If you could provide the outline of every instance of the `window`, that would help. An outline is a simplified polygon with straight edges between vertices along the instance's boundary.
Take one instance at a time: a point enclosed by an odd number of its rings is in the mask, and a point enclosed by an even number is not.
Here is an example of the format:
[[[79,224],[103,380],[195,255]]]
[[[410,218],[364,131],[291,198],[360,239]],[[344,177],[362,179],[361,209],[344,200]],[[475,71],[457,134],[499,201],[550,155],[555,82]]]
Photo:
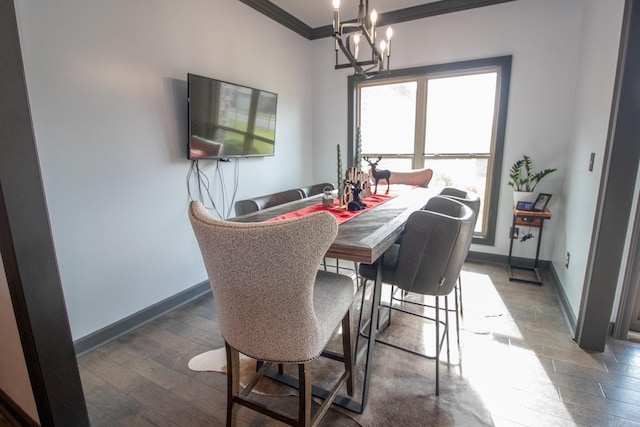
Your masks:
[[[363,157],[382,157],[381,167],[397,171],[425,168],[434,169],[434,176],[430,186],[453,186],[477,193],[482,202],[473,243],[494,244],[496,215],[509,84],[511,56],[395,71],[369,79],[353,76],[349,78],[350,110],[353,114],[350,126],[349,158],[353,159],[356,129],[360,127]]]

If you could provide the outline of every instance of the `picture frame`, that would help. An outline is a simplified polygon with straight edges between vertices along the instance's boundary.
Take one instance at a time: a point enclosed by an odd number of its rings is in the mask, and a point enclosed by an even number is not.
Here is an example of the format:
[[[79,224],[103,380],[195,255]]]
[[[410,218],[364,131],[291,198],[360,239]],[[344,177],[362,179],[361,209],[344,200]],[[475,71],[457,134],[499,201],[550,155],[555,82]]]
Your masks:
[[[530,211],[534,210],[533,209],[534,203],[530,202],[522,201],[518,201],[516,207],[517,210]]]
[[[539,193],[539,194],[533,204],[533,211],[536,211],[541,212],[545,211],[550,199],[553,195],[546,193]]]

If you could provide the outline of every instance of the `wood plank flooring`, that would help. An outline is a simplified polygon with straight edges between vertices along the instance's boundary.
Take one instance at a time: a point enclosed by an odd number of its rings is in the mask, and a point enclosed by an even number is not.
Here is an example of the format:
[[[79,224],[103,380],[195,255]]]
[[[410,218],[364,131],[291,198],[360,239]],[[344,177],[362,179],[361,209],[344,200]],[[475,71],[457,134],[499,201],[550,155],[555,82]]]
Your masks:
[[[447,425],[546,426],[640,426],[640,344],[611,340],[603,353],[584,352],[572,340],[551,285],[547,282],[540,286],[507,281],[506,266],[466,263],[463,275],[464,316],[461,322],[460,346],[456,345],[455,326],[451,328],[449,366],[444,355],[441,364],[441,395],[434,396],[434,362],[381,345],[375,349],[370,403],[362,415],[334,408],[330,409],[321,426]],[[225,420],[226,376],[217,372],[193,372],[186,365],[197,354],[222,346],[212,296],[205,296],[140,328],[78,359],[85,394],[93,426],[222,426]],[[431,326],[395,319],[384,333],[390,337],[406,341],[428,350],[433,334]],[[282,425],[242,407],[240,411],[241,425],[272,426]],[[280,407],[296,411],[296,397],[285,397]],[[329,369],[320,364],[319,370]]]

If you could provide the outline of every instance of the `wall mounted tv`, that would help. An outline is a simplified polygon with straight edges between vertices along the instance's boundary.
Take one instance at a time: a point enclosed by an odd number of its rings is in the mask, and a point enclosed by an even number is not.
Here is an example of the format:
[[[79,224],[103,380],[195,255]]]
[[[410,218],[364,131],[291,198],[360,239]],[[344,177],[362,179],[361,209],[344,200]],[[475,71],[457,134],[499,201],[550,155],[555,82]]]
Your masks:
[[[188,73],[188,116],[189,126],[188,159],[223,159],[236,157],[273,156],[274,152],[276,120],[277,94],[265,91]]]

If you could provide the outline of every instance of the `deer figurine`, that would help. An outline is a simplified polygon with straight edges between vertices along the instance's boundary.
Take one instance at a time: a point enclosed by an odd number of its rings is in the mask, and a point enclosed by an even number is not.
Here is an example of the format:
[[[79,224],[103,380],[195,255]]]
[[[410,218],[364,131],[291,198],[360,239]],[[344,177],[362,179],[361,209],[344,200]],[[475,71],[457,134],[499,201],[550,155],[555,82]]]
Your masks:
[[[371,169],[371,172],[375,181],[375,187],[374,194],[377,194],[378,181],[383,180],[387,180],[387,189],[385,194],[388,194],[389,190],[391,172],[388,170],[378,170],[377,167],[378,163],[381,161],[382,157],[378,157],[378,160],[374,161],[369,160],[368,158],[364,157],[364,159],[369,165]]]
[[[365,209],[367,205],[363,203],[360,197],[360,194],[362,190],[362,186],[360,181],[355,182],[351,181],[346,181],[351,187],[353,195],[353,200],[348,203],[347,209],[350,211],[356,211],[360,210]]]

